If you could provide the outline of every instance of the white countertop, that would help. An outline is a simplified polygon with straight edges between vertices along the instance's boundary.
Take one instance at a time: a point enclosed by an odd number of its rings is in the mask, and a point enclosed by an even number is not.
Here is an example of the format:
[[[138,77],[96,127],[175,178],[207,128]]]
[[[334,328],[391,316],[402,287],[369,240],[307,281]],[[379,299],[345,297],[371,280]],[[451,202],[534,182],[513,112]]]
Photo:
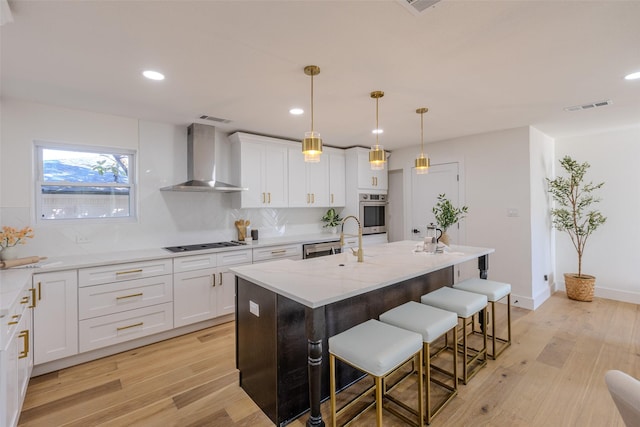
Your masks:
[[[125,250],[116,252],[50,257],[38,263],[4,270],[0,270],[0,317],[6,314],[14,302],[19,296],[26,282],[30,283],[32,274],[100,266],[107,264],[114,264],[180,257],[215,252],[224,252],[291,244],[310,243],[339,240],[339,235],[328,233],[315,233],[317,234],[297,235],[267,238],[262,238],[247,245],[189,252],[173,253],[161,248],[138,250]],[[191,242],[190,244],[207,243],[205,242]]]
[[[299,261],[282,260],[230,268],[238,276],[309,307],[314,308],[329,304],[447,267],[465,262],[494,252],[494,249],[463,246],[451,246],[448,253],[434,254],[413,251],[417,241],[403,241],[386,244],[375,245],[364,248],[364,263],[358,263],[356,257],[349,253],[345,253]]]

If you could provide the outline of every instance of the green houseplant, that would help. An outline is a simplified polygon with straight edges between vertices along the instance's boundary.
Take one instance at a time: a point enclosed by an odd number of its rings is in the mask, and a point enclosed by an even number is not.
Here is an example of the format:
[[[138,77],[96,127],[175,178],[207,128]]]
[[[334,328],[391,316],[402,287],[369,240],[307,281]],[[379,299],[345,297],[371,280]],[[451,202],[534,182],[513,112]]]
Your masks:
[[[468,206],[463,206],[460,208],[455,208],[451,202],[451,201],[446,198],[446,194],[439,194],[437,200],[438,200],[432,211],[435,217],[436,222],[442,232],[440,239],[444,244],[449,244],[449,239],[446,233],[450,227],[466,217],[468,210]]]
[[[547,178],[548,190],[557,206],[550,211],[554,228],[563,232],[567,232],[577,253],[578,261],[578,273],[564,273],[565,285],[568,298],[584,301],[592,301],[595,284],[595,276],[582,274],[582,259],[587,241],[593,232],[606,222],[606,218],[599,211],[592,209],[592,205],[601,201],[593,193],[603,186],[604,182],[599,183],[585,182],[585,176],[590,166],[588,162],[579,163],[569,156],[565,156],[559,161],[567,176],[559,176],[552,180]]]
[[[337,230],[336,228],[343,220],[335,210],[334,208],[330,208],[326,212],[321,219],[325,224],[322,228],[332,228],[332,232],[336,232]]]

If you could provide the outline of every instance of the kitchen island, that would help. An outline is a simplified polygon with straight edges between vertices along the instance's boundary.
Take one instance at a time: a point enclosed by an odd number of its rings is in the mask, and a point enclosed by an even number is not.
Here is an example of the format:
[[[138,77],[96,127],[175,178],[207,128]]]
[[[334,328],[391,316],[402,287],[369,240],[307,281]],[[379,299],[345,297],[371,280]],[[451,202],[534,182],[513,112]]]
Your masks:
[[[236,361],[240,374],[240,385],[277,426],[285,425],[310,409],[307,426],[324,426],[320,411],[320,402],[329,396],[328,365],[322,361],[328,359],[327,338],[378,315],[409,300],[419,301],[421,295],[441,287],[453,285],[453,265],[477,259],[481,278],[487,276],[488,256],[494,249],[460,246],[453,246],[448,253],[434,254],[413,251],[417,242],[411,240],[367,247],[363,263],[358,263],[350,253],[346,253],[301,261],[284,260],[231,268],[237,277],[236,292]],[[337,388],[343,388],[363,376],[360,372],[339,364],[337,374]]]

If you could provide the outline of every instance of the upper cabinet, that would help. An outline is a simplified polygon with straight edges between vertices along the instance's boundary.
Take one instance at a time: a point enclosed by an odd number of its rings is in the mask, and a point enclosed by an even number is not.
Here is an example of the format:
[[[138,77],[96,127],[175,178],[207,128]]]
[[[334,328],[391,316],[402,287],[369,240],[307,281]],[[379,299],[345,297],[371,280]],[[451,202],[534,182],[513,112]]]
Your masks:
[[[228,137],[232,143],[232,154],[236,164],[235,177],[235,182],[240,182],[242,187],[248,188],[248,190],[239,192],[240,208],[253,208],[266,207],[277,208],[288,207],[289,203],[288,196],[288,144],[281,142],[278,139],[237,132]]]
[[[288,148],[289,174],[289,207],[324,207],[329,206],[330,199],[329,190],[329,172],[330,164],[328,156],[323,153],[320,157],[320,161],[316,163],[308,163],[304,162],[304,157],[299,146],[294,146]]]
[[[344,150],[338,149],[325,149],[327,156],[329,159],[329,206],[336,207],[340,207],[345,206],[346,202],[346,178],[345,180],[346,163]]]
[[[365,148],[358,147],[347,150],[347,159],[349,167],[355,167],[357,170],[357,176],[358,190],[365,190],[382,191],[386,192],[388,189],[388,173],[387,166],[382,170],[371,170],[369,162],[369,150]]]
[[[249,188],[236,195],[236,208],[252,208],[269,207],[273,208],[294,207],[314,207],[345,206],[345,157],[344,150],[325,147],[318,163],[305,163],[300,143],[238,132],[228,136],[231,142],[236,175],[233,182],[240,182],[242,187]]]

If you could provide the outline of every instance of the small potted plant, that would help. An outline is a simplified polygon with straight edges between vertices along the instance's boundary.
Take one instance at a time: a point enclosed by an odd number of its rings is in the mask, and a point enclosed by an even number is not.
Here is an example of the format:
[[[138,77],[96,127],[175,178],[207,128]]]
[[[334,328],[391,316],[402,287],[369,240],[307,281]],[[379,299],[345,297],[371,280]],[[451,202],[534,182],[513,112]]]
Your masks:
[[[27,226],[19,230],[13,227],[3,226],[0,232],[0,260],[8,260],[17,258],[16,245],[21,244],[27,244],[25,239],[34,237],[34,233],[32,228]]]
[[[343,220],[335,210],[334,208],[330,208],[326,212],[321,219],[325,224],[322,228],[330,228],[332,233],[337,233],[337,227]]]
[[[566,291],[568,298],[583,301],[592,301],[595,287],[595,276],[582,274],[582,259],[586,243],[591,234],[600,226],[606,222],[606,218],[599,211],[591,209],[591,205],[600,201],[593,193],[604,185],[604,182],[596,184],[584,182],[586,173],[590,166],[588,162],[579,163],[569,156],[565,156],[560,160],[560,164],[568,176],[559,176],[552,180],[547,178],[548,188],[557,207],[550,210],[553,226],[559,231],[564,231],[568,233],[578,256],[578,273],[564,273]]]
[[[449,246],[449,237],[447,233],[448,228],[460,221],[461,219],[465,218],[468,211],[468,206],[463,206],[460,208],[455,208],[449,199],[447,199],[445,194],[438,194],[438,200],[432,211],[435,217],[437,225],[438,225],[442,232],[439,241]]]

